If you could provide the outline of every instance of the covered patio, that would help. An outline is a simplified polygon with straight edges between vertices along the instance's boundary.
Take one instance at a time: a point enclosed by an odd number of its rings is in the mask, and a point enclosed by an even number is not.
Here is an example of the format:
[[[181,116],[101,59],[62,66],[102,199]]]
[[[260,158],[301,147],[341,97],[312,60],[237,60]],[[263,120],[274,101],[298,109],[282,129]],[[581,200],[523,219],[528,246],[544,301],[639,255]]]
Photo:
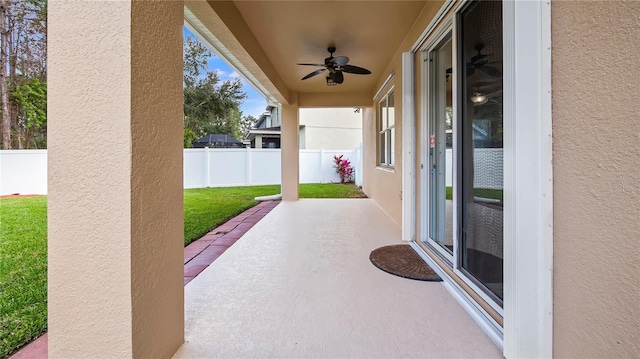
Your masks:
[[[185,342],[173,358],[232,357],[303,357],[307,358],[348,357],[463,357],[502,358],[501,351],[450,294],[441,282],[421,282],[393,276],[373,267],[368,258],[370,252],[380,246],[401,243],[399,227],[370,199],[320,199],[282,202],[268,214],[218,259],[185,287]]]
[[[627,69],[634,68],[638,5],[633,2],[501,1],[189,1],[51,1],[48,8],[47,126],[48,130],[48,351],[51,358],[98,357],[211,357],[215,356],[384,357],[638,357],[637,297],[637,260],[619,252],[636,249],[634,182],[638,165],[632,151],[636,142],[636,82]],[[183,93],[182,32],[185,25],[211,46],[276,107],[281,118],[281,194],[284,202],[195,280],[183,288]],[[299,201],[299,109],[343,106],[363,111],[363,190],[370,200],[336,201]],[[367,256],[373,248],[407,241],[445,280],[443,284],[413,282],[390,276],[370,266]],[[476,175],[485,169],[499,177],[500,186],[482,188],[499,190],[504,211],[484,211],[479,217],[500,217],[487,247],[474,244],[468,234],[474,223]],[[432,164],[436,151],[446,153],[447,120],[451,119],[453,160],[453,220],[428,222],[431,213],[446,213],[446,192]],[[475,125],[491,130],[489,145],[502,150],[501,167],[477,166]],[[491,269],[497,280],[479,275],[469,260],[473,250],[501,259]],[[429,230],[450,222],[454,247],[442,256]],[[368,75],[348,70],[354,64],[372,72]],[[93,152],[95,136],[107,139]]]

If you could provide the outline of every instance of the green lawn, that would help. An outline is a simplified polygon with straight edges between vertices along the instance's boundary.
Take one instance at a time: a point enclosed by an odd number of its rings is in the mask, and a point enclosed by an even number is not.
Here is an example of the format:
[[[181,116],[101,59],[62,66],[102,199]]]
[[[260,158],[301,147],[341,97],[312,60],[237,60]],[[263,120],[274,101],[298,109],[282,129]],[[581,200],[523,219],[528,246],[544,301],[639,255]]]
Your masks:
[[[0,358],[3,358],[27,342],[37,337],[46,330],[47,322],[46,281],[47,259],[47,226],[46,197],[33,197],[31,198],[22,198],[0,199]]]
[[[491,199],[498,199],[502,204],[503,200],[503,190],[496,189],[480,188],[474,188],[474,196],[479,197]],[[446,199],[451,201],[452,197],[452,187],[445,187],[446,195]]]
[[[274,195],[280,192],[280,185],[272,185],[269,186],[231,187],[219,188],[189,189],[184,191],[184,208],[185,220],[184,239],[186,245],[199,238],[215,227],[258,203],[254,198],[258,196]],[[353,185],[343,184],[301,184],[299,188],[301,198],[360,198],[365,196],[361,190]]]
[[[223,223],[247,209],[255,206],[258,202],[253,199],[256,197],[277,194],[280,190],[280,185],[274,185],[270,186],[233,187],[217,188],[191,189],[184,190],[184,240],[186,245],[201,237],[215,227]]]
[[[46,301],[47,235],[47,198],[40,197],[0,199],[0,358],[4,358],[25,344],[36,338],[46,330],[47,305]],[[205,234],[212,229],[245,210],[257,204],[253,197],[276,194],[280,191],[280,185],[265,186],[194,189],[184,190],[184,233],[185,245]],[[301,184],[300,189],[300,198],[347,198],[364,196],[361,191],[352,185],[334,184]]]
[[[357,187],[351,184],[301,184],[299,188],[300,198],[364,198],[366,197],[362,191]]]

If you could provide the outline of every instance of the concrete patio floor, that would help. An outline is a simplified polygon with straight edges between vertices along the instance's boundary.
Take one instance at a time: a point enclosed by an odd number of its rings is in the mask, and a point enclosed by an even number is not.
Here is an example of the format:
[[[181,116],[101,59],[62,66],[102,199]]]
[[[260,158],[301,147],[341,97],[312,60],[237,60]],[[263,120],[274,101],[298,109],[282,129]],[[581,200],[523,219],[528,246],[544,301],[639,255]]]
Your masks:
[[[502,358],[501,351],[452,297],[441,283],[413,281],[390,275],[374,267],[368,259],[369,253],[380,246],[400,243],[400,228],[370,199],[319,199],[282,202],[185,287],[185,342],[173,358],[250,357],[419,357]]]

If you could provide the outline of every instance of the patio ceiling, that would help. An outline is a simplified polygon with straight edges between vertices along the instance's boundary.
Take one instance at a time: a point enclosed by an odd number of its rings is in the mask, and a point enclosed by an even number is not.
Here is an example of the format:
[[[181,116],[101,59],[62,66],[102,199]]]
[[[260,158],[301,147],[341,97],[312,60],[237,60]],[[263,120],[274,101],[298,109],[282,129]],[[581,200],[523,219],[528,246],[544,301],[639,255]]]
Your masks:
[[[314,94],[327,100],[352,95],[371,98],[380,83],[388,75],[385,70],[394,54],[425,5],[425,1],[201,1],[187,1],[186,20],[206,39],[234,66],[261,91],[269,93],[274,101],[287,102],[290,91],[302,94]],[[345,74],[344,84],[327,87],[324,73],[304,81],[300,78],[319,68],[308,66],[298,66],[299,62],[320,63],[329,55],[326,48],[331,45],[337,46],[336,56],[348,56],[351,64],[371,70],[371,75]],[[198,29],[197,22],[202,24],[202,29]]]

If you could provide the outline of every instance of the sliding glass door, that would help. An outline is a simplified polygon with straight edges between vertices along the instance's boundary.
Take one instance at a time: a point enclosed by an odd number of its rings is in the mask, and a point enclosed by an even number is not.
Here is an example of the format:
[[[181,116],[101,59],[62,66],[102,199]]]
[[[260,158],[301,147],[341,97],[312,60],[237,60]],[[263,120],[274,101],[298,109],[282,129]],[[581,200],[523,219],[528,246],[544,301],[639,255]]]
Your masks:
[[[451,32],[448,32],[428,54],[429,66],[429,91],[432,95],[429,99],[430,106],[428,126],[429,143],[428,154],[428,165],[429,173],[428,177],[430,202],[429,203],[428,237],[429,243],[451,263],[454,248],[453,235],[453,212],[452,189],[453,179],[452,156],[453,120],[453,78],[452,74],[453,68],[452,56],[453,52]]]
[[[461,196],[460,201],[460,267],[467,276],[482,285],[497,302],[502,303],[503,295],[503,102],[502,62],[503,37],[502,32],[502,3],[498,1],[484,1],[472,3],[459,14],[459,33],[458,51],[460,59],[458,66],[461,74],[459,82],[460,125],[458,129],[460,161],[459,186]]]
[[[425,49],[426,106],[427,112],[423,142],[427,148],[424,152],[426,187],[424,193],[426,204],[424,243],[450,265],[453,271],[496,308],[502,307],[503,291],[503,93],[502,65],[503,61],[502,3],[498,1],[471,1],[458,10],[455,21],[451,21],[450,30],[444,32]]]

